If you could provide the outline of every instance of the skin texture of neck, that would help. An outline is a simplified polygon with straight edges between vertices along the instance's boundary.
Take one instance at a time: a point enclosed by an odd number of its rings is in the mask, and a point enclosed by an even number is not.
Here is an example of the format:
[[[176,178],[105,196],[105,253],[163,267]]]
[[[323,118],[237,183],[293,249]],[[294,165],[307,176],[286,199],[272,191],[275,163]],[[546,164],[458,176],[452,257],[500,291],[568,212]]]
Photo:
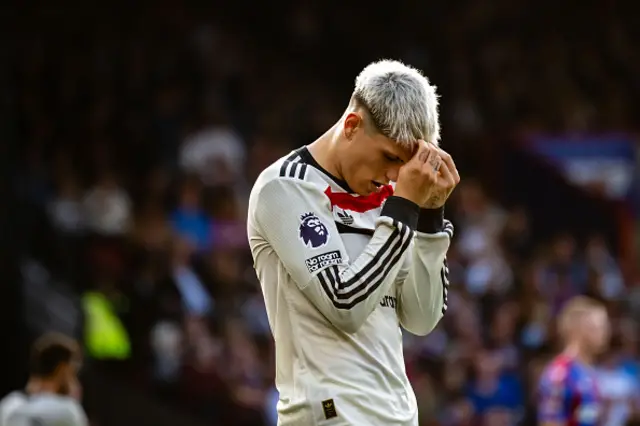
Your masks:
[[[322,168],[332,175],[340,179],[344,179],[339,160],[339,148],[338,150],[340,136],[339,123],[336,123],[333,127],[308,146],[309,152]]]
[[[26,387],[26,391],[28,394],[51,393],[55,394],[58,393],[59,386],[52,380],[37,378],[30,378],[28,382]]]
[[[583,363],[589,365],[593,364],[593,357],[584,350],[578,342],[573,342],[568,344],[563,352],[563,354],[569,357],[577,359]]]

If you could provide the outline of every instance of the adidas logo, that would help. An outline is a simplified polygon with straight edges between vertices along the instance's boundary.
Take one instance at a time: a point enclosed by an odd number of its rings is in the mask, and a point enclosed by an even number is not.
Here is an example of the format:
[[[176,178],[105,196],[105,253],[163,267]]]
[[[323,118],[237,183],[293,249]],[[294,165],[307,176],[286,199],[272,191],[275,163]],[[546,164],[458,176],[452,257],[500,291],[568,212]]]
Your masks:
[[[354,219],[350,214],[345,211],[344,213],[338,212],[337,213],[338,216],[342,223],[346,225],[351,225],[354,223]]]

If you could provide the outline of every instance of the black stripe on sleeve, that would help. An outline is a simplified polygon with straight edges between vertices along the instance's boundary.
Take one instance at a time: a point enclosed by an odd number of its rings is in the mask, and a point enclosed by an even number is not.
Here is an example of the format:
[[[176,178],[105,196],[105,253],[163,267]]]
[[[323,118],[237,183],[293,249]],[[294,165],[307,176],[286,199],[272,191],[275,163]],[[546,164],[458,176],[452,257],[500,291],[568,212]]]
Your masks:
[[[441,270],[441,278],[443,290],[443,303],[442,314],[444,315],[448,307],[448,301],[449,275],[449,271],[447,261],[445,257],[444,261],[443,266]]]
[[[443,232],[447,233],[449,239],[452,239],[454,234],[454,227],[452,223],[448,220],[444,220],[444,225]]]
[[[338,267],[334,266],[322,270],[318,275],[322,287],[335,306],[340,309],[350,309],[369,297],[382,283],[393,266],[399,262],[412,240],[413,232],[404,224],[396,222],[396,228],[371,260],[348,280],[344,281],[340,278]]]
[[[301,158],[297,152],[294,152],[288,157],[284,160],[281,166],[279,173],[279,177],[286,177],[288,174],[290,178],[295,176],[292,173],[295,164],[300,162]]]
[[[295,162],[293,163],[292,163],[289,169],[289,171],[288,176],[292,178],[297,176],[297,172],[299,167],[300,167],[300,163]]]
[[[302,163],[297,177],[299,178],[297,179],[304,180],[305,178],[305,177],[307,169],[307,165],[306,163]]]

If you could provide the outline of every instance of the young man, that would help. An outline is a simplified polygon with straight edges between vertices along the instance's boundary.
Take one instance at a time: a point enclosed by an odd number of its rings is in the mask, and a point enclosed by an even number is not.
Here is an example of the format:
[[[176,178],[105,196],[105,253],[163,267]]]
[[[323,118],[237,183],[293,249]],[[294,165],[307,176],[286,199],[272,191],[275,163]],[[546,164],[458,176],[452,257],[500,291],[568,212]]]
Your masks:
[[[443,217],[443,205],[460,178],[450,155],[438,148],[439,130],[436,89],[418,71],[395,61],[381,61],[367,66],[356,79],[356,87],[346,111],[337,123],[315,142],[274,163],[259,176],[249,199],[248,233],[256,270],[261,284],[276,345],[279,426],[346,425],[418,425],[416,399],[405,372],[400,326],[417,335],[428,334],[445,312],[448,280],[445,257],[454,228]]]
[[[580,296],[568,301],[559,316],[558,330],[564,341],[564,351],[549,364],[542,374],[539,385],[538,422],[540,426],[596,426],[601,415],[601,403],[597,383],[597,375],[592,366],[596,356],[607,348],[609,339],[609,324],[606,308],[596,301],[586,297]]]
[[[80,363],[80,349],[75,341],[63,335],[53,333],[42,336],[33,344],[30,365],[30,377],[24,392],[13,392],[0,401],[0,426],[86,426],[88,422],[82,407],[78,402],[80,390],[77,375]]]

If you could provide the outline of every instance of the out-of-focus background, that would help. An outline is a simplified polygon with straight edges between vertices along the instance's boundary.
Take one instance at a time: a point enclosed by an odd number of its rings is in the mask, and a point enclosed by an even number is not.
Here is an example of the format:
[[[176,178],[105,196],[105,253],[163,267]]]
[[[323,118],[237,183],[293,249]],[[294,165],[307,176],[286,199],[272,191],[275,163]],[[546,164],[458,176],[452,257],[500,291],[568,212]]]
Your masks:
[[[640,28],[632,2],[486,1],[442,1],[393,3],[284,1],[186,2],[165,0],[153,2],[10,2],[0,8],[0,159],[2,208],[0,212],[0,323],[3,358],[0,389],[2,395],[25,384],[27,345],[44,330],[59,330],[81,339],[87,349],[83,377],[85,405],[94,426],[186,425],[275,426],[273,344],[246,241],[245,214],[248,192],[260,170],[293,148],[312,142],[339,118],[348,101],[355,76],[368,62],[383,58],[400,59],[423,70],[442,94],[443,147],[454,156],[463,179],[446,210],[457,231],[449,256],[452,284],[450,311],[428,338],[406,337],[405,358],[420,406],[421,426],[533,425],[532,390],[541,367],[557,349],[553,317],[566,299],[582,292],[606,301],[615,328],[611,349],[599,362],[600,383],[607,408],[606,426],[621,426],[631,419],[640,387],[640,284],[636,254],[640,192],[636,152],[640,91]]]

